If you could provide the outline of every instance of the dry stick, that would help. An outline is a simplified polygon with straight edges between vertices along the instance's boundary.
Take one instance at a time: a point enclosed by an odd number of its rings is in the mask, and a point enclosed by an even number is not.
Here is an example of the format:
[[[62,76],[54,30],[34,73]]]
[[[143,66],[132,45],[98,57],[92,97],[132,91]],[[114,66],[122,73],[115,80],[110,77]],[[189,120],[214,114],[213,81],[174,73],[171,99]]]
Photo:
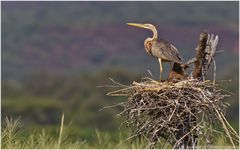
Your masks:
[[[99,88],[119,88],[119,85],[99,85],[101,86],[96,86]]]
[[[226,133],[227,134],[232,145],[235,150],[235,146],[231,136],[228,129],[227,129],[226,125],[223,120],[222,117],[219,112],[216,108],[215,105],[213,105],[214,109],[216,112],[218,116],[218,117],[220,120]]]
[[[168,142],[170,137],[172,136],[170,134],[164,143],[163,145],[163,149],[167,143]],[[160,141],[159,140],[159,142],[160,142]]]
[[[216,63],[214,57],[212,57],[213,61],[214,67],[213,80],[214,85],[216,81]]]
[[[64,112],[62,115],[61,121],[61,125],[59,135],[58,144],[58,148],[60,148],[61,141],[62,137],[63,130],[64,116]]]
[[[151,77],[155,79],[155,78],[149,69],[147,69],[147,70]]]
[[[129,87],[126,85],[124,85],[115,81],[111,78],[109,78],[113,83],[123,87]]]
[[[118,118],[120,116],[127,111],[129,110],[127,109],[125,109],[125,110],[121,112],[116,115]]]
[[[125,102],[121,102],[123,103],[119,103],[114,105],[106,106],[100,109],[99,111],[101,111],[107,108],[110,108],[123,105]]]
[[[149,80],[150,82],[159,83],[161,82],[155,80],[148,77],[145,77],[142,79]]]
[[[175,107],[171,115],[172,116],[170,116],[168,121],[170,121],[173,115],[174,114],[177,107],[175,105]]]
[[[131,109],[135,111],[138,110],[146,110],[159,109],[167,108],[168,107],[172,105],[170,104],[166,106],[163,106],[159,107],[161,106],[149,108],[143,108]]]
[[[221,134],[222,134],[222,132],[212,128],[206,127],[202,127],[204,126],[199,125],[199,127],[204,128],[210,129],[211,130],[216,133]]]
[[[193,58],[186,63],[186,65],[188,65],[193,63],[198,59],[195,57]]]
[[[239,142],[239,137],[237,133],[236,132],[228,122],[224,116],[222,112],[220,112],[220,115],[224,121],[228,126],[231,130],[229,131],[233,132],[233,133],[238,139]],[[214,104],[214,106],[215,106],[215,105]]]
[[[228,122],[224,116],[222,112],[220,112],[220,114],[222,117],[224,121],[225,121],[229,128],[230,128],[237,138],[239,138],[238,134],[236,132]]]
[[[129,90],[135,88],[133,87],[130,86],[130,87],[118,90],[111,92],[107,93],[107,95],[112,96],[127,96],[130,94],[116,94],[118,93]]]
[[[116,148],[127,141],[139,135],[140,134],[135,134],[131,136],[126,139],[122,142],[118,144],[115,148]]]
[[[177,144],[184,138],[194,130],[201,124],[201,122],[199,123],[195,126],[187,133],[178,140],[174,145],[175,148],[176,145]]]

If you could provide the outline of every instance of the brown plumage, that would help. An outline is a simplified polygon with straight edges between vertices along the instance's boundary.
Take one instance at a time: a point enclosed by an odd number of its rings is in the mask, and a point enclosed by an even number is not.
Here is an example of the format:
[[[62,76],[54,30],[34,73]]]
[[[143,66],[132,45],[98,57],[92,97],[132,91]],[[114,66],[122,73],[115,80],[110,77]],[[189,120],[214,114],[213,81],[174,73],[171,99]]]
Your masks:
[[[163,62],[175,62],[180,64],[184,63],[181,61],[183,60],[181,56],[179,54],[178,50],[171,44],[165,40],[163,39],[158,40],[156,39],[157,40],[146,41],[145,48],[149,54],[155,57],[160,58],[161,58]]]
[[[178,63],[174,63],[172,69],[169,74],[168,81],[172,81],[185,79],[187,76],[184,72],[184,68],[179,64]]]
[[[154,57],[158,58],[160,66],[160,82],[161,80],[161,74],[163,69],[162,66],[162,62],[173,62],[179,64],[178,66],[182,66],[180,65],[183,64],[182,60],[183,60],[180,56],[178,51],[177,48],[165,40],[163,39],[159,39],[158,41],[158,34],[155,26],[151,24],[143,24],[131,23],[127,23],[128,25],[143,28],[148,29],[152,31],[153,32],[153,36],[152,38],[148,37],[144,42],[145,49],[147,53]]]

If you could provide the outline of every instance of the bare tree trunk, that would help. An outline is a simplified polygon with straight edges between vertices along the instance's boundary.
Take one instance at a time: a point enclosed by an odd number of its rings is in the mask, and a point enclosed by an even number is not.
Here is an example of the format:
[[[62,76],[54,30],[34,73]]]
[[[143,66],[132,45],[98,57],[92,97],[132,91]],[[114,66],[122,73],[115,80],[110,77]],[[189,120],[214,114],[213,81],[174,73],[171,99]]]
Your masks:
[[[205,51],[208,37],[208,33],[204,31],[204,33],[203,31],[200,35],[200,39],[198,47],[196,49],[196,57],[195,55],[196,61],[194,62],[193,77],[194,78],[200,78],[201,81],[202,79],[202,72],[203,62],[205,55]]]

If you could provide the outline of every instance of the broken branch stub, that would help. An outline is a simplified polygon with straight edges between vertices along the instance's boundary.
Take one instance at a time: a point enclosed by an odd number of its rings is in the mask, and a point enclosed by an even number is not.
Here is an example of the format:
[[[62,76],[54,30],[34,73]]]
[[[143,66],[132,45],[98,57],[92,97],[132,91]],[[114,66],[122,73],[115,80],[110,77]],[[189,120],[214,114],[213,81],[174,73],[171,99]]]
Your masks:
[[[207,39],[205,54],[204,54],[205,56],[203,60],[203,65],[202,74],[203,78],[205,78],[207,71],[210,66],[211,62],[215,59],[214,58],[216,51],[219,39],[217,34],[215,37],[212,33],[211,36],[209,33],[208,35],[208,41]]]

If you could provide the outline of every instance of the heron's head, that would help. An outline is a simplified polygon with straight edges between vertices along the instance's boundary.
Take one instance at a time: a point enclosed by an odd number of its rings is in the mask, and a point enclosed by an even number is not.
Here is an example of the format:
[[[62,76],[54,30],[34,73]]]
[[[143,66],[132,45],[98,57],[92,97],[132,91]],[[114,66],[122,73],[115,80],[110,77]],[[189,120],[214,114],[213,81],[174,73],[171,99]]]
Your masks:
[[[154,38],[157,38],[157,31],[155,26],[151,24],[146,24],[132,23],[127,23],[127,25],[137,27],[151,30],[154,34]]]

